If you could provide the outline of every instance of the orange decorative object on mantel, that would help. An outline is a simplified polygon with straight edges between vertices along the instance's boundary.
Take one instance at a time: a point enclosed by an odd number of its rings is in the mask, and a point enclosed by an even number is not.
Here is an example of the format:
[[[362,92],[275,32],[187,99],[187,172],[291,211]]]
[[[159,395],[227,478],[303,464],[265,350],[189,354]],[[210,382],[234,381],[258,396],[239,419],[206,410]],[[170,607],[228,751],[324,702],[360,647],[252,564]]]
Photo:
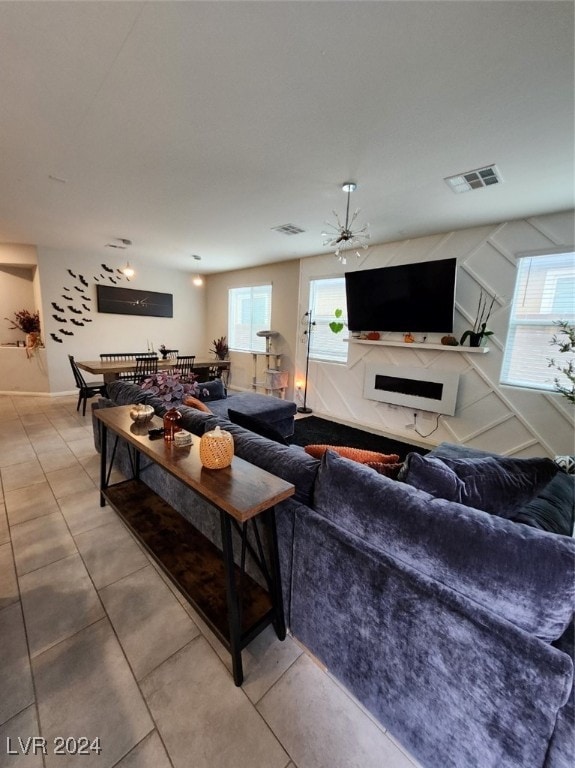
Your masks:
[[[366,337],[368,341],[369,340],[375,341],[380,339],[380,333],[378,332],[369,332]]]
[[[405,343],[413,343],[415,342],[415,338],[414,337],[411,333],[407,332],[409,333],[405,333],[403,339]]]

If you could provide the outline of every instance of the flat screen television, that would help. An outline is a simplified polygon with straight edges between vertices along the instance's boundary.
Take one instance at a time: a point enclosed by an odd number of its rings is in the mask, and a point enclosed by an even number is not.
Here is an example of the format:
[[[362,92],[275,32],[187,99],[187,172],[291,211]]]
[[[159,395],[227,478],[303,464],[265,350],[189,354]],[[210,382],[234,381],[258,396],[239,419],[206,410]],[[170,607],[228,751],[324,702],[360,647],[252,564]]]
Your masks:
[[[345,273],[347,304],[348,327],[351,332],[370,331],[397,332],[433,332],[452,333],[453,327],[456,274],[456,258],[446,259],[379,268]]]

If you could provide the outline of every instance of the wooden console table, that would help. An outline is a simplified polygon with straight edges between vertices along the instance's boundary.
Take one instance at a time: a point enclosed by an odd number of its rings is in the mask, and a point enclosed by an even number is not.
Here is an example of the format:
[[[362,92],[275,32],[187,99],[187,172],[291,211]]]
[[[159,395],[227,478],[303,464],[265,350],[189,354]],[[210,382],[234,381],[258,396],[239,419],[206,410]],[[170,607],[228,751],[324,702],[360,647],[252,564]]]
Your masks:
[[[243,680],[241,650],[272,622],[278,637],[282,641],[286,634],[281,587],[274,505],[290,497],[295,490],[293,485],[235,456],[230,467],[219,470],[209,470],[202,467],[199,456],[199,437],[194,436],[192,446],[179,448],[162,440],[149,440],[148,429],[162,424],[158,416],[145,425],[136,425],[129,417],[130,405],[94,411],[101,427],[101,461],[100,492],[101,506],[108,502],[127,526],[138,538],[231,653],[234,681],[239,687]],[[195,494],[205,499],[219,510],[223,552],[219,549],[142,481],[140,475],[146,471],[140,459],[143,455],[183,482]],[[109,480],[118,439],[126,441],[133,454],[133,478],[110,486]],[[267,584],[267,590],[245,573],[246,551],[250,554]],[[268,558],[264,554],[257,522],[260,517],[269,527],[270,552]],[[241,537],[241,565],[235,565],[232,537],[232,525]],[[107,457],[109,431],[116,437],[109,463]],[[256,543],[255,548],[248,539],[248,525],[252,526]]]

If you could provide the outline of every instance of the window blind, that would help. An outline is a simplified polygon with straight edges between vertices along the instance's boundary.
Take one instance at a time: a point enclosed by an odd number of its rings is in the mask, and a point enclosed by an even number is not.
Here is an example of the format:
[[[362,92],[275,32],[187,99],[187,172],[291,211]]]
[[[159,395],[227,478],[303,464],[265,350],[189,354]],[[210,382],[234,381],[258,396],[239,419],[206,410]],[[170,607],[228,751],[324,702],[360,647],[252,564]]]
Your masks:
[[[558,378],[563,385],[569,386],[568,378],[549,365],[549,359],[554,358],[563,365],[569,361],[569,353],[559,353],[557,347],[551,345],[551,340],[558,330],[554,322],[564,319],[572,324],[575,320],[575,254],[572,250],[560,253],[525,256],[518,259],[516,282],[500,380],[504,384],[547,391],[555,391],[554,379]]]
[[[347,344],[343,341],[347,335],[345,330],[338,334],[334,334],[329,327],[329,323],[336,319],[334,313],[336,309],[343,309],[343,315],[340,321],[347,321],[345,282],[343,277],[332,278],[314,279],[310,281],[310,307],[315,325],[312,330],[310,345],[310,358],[339,362],[347,362]]]
[[[258,331],[269,330],[271,322],[272,285],[261,285],[228,289],[228,333],[229,347],[236,351],[265,352],[266,346],[266,338],[256,336]]]

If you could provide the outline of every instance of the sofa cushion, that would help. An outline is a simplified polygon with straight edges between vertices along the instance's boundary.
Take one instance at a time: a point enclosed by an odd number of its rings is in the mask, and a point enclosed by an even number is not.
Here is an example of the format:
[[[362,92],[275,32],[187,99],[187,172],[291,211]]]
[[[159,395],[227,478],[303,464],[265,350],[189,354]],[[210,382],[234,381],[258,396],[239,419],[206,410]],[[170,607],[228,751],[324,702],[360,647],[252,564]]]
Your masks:
[[[295,485],[294,499],[304,504],[310,504],[313,488],[320,462],[307,455],[303,450],[296,446],[281,445],[235,424],[225,418],[219,418],[217,422],[221,428],[230,432],[234,439],[235,455]]]
[[[368,461],[369,462],[364,462],[364,465],[373,469],[378,473],[393,479],[398,479],[400,473],[403,467],[403,462],[399,463],[392,463]]]
[[[515,522],[521,523],[550,532],[569,536],[573,534],[575,510],[575,477],[560,471],[542,490],[539,495],[518,510],[511,519]]]
[[[551,641],[561,636],[572,617],[575,605],[575,584],[573,578],[575,563],[575,540],[546,533],[457,503],[434,497],[426,492],[377,474],[368,468],[348,461],[328,451],[322,461],[315,486],[313,503],[316,510],[341,528],[364,539],[371,545],[471,599],[545,641]]]
[[[313,445],[305,446],[305,452],[317,459],[321,459],[327,450],[333,451],[343,457],[359,463],[365,463],[372,462],[394,464],[399,463],[399,456],[396,454],[383,454],[378,452],[351,447],[326,445],[321,444]]]
[[[203,412],[211,414],[212,412],[206,404],[202,401],[190,395],[186,395],[183,400],[183,404],[196,409]]]
[[[440,498],[457,502],[504,517],[512,517],[514,512],[535,497],[560,470],[554,462],[546,458],[515,459],[506,457],[452,458],[440,458],[411,453],[406,457],[405,468],[400,477],[405,482]]]
[[[294,416],[296,412],[296,406],[294,402],[253,392],[237,392],[229,395],[225,400],[211,402],[210,407],[213,412],[225,418],[228,416],[228,408],[260,419],[271,425],[285,437],[292,435],[294,430]]]
[[[197,383],[199,390],[198,397],[201,401],[206,402],[225,399],[227,396],[226,390],[223,381],[220,379],[217,379],[209,381]]]
[[[113,401],[116,405],[123,405],[144,403],[152,405],[155,409],[166,404],[163,401],[148,390],[143,389],[139,386],[132,383],[118,381],[110,382],[107,386],[108,398]]]
[[[230,421],[263,437],[267,438],[283,445],[288,445],[282,434],[271,425],[260,419],[234,410],[230,408],[228,410],[228,417]]]

